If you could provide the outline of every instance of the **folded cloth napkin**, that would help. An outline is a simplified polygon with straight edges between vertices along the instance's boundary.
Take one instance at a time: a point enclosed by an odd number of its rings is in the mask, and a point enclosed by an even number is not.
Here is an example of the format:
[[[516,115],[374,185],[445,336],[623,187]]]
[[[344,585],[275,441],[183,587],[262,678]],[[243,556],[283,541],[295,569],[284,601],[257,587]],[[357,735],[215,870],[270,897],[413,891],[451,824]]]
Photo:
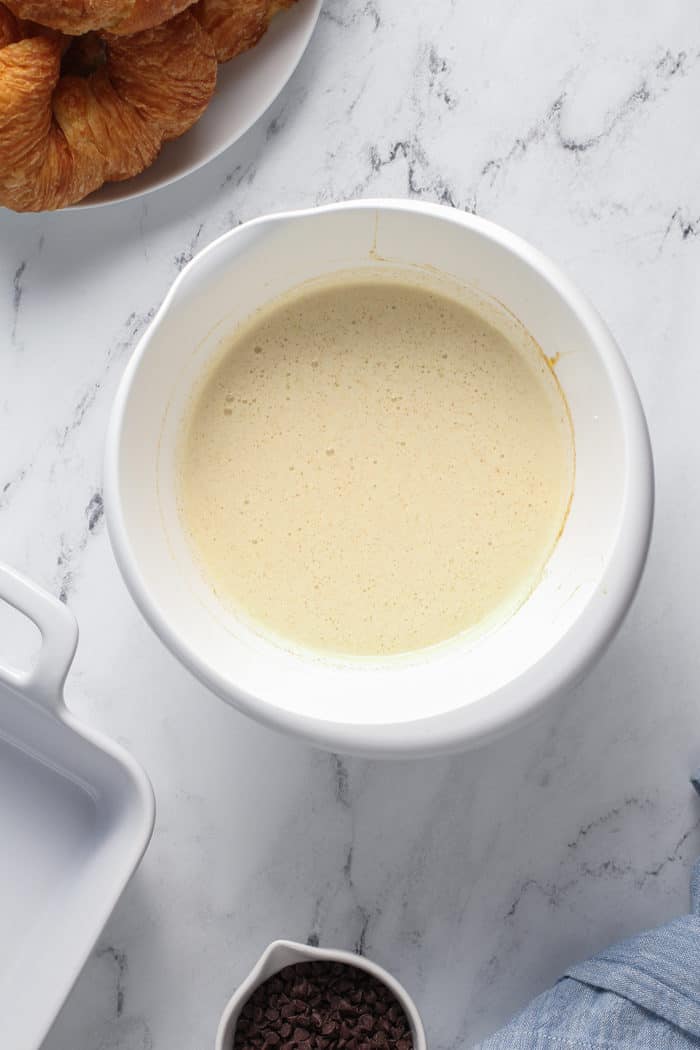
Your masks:
[[[643,933],[606,950],[589,960],[571,967],[554,987],[537,998],[503,1030],[480,1044],[474,1050],[645,1050],[686,1050],[690,1047],[700,1047],[700,863],[698,859],[693,870],[691,881],[691,913],[660,928]],[[693,783],[700,794],[700,787],[694,779]]]

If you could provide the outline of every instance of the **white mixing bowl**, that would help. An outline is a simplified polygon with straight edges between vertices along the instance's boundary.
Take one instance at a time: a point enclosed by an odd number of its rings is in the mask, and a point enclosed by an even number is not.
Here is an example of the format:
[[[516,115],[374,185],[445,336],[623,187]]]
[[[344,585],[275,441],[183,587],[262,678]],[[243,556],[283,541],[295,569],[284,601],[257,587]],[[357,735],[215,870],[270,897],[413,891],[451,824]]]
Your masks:
[[[192,672],[227,702],[264,723],[337,751],[396,757],[458,750],[481,743],[529,716],[582,675],[614,635],[635,593],[647,552],[653,508],[653,467],[646,425],[635,387],[617,346],[596,312],[551,262],[512,233],[456,210],[409,201],[361,201],[262,218],[232,230],[200,253],[181,273],[131,359],[116,399],[107,444],[105,487],[108,526],[115,556],[134,599],[159,637]],[[331,660],[278,645],[253,630],[220,604],[194,561],[179,518],[176,500],[176,440],[192,388],[221,343],[249,313],[302,281],[342,269],[387,265],[430,267],[503,304],[523,323],[555,366],[573,421],[576,458],[574,494],[565,528],[534,592],[507,622],[475,639],[460,639],[410,656],[371,661]]]

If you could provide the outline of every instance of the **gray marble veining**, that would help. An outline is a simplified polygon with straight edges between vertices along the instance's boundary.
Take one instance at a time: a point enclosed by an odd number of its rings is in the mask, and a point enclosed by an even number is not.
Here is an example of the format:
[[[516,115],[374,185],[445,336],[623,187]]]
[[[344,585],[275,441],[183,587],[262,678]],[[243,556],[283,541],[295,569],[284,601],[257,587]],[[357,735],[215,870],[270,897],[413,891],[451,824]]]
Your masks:
[[[700,809],[687,780],[700,755],[700,647],[697,641],[700,353],[700,146],[696,128],[700,87],[700,8],[686,0],[652,4],[469,2],[465,0],[328,0],[301,68],[267,114],[237,145],[201,172],[153,196],[98,211],[41,216],[0,215],[0,414],[0,556],[51,589],[75,610],[83,631],[67,698],[78,713],[128,746],[150,772],[159,802],[155,839],[45,1045],[50,1050],[207,1050],[226,998],[270,940],[280,935],[364,951],[395,972],[415,996],[435,1050],[465,1047],[497,1026],[576,958],[685,909],[688,867],[700,848]],[[556,259],[599,307],[625,351],[648,412],[657,465],[657,518],[648,569],[630,618],[599,666],[555,713],[486,750],[447,760],[386,765],[322,754],[273,735],[228,709],[187,676],[145,627],[125,591],[110,552],[102,515],[101,458],[110,404],[126,361],[173,279],[195,252],[233,225],[265,212],[355,196],[412,195],[466,209],[510,226]]]

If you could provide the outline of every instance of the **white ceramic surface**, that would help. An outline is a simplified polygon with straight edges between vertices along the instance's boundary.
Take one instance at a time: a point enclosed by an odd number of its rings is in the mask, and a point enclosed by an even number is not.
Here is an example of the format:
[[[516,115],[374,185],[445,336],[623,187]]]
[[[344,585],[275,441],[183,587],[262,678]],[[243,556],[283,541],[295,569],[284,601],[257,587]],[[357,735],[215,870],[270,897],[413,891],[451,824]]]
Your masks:
[[[0,1046],[9,1050],[37,1050],[69,992],[122,891],[144,853],[154,825],[154,800],[149,782],[137,763],[124,751],[74,718],[63,704],[63,685],[77,645],[77,623],[65,606],[16,573],[0,565],[0,600],[29,618],[41,632],[41,647],[28,671],[0,666],[0,851]]]
[[[552,263],[507,230],[446,208],[412,202],[355,202],[256,220],[225,235],[194,259],[179,277],[134,354],[117,395],[108,441],[105,474],[105,506],[115,555],[137,604],[161,638],[184,663],[220,696],[259,720],[339,751],[398,756],[454,750],[479,744],[526,718],[583,673],[614,634],[636,590],[648,547],[653,499],[652,463],[645,421],[633,383],[614,341],[592,308]],[[576,455],[574,495],[563,533],[532,595],[507,621],[488,632],[397,658],[357,661],[325,658],[267,640],[221,604],[195,563],[179,517],[176,496],[176,446],[191,391],[208,360],[250,312],[300,282],[340,269],[386,267],[431,267],[511,310],[553,360],[572,416]]]
[[[87,209],[135,198],[164,187],[192,173],[230,147],[262,116],[282,90],[296,68],[308,44],[319,16],[323,0],[299,0],[294,6],[277,14],[264,37],[254,48],[219,67],[215,93],[204,114],[192,129],[178,139],[165,144],[155,162],[141,174],[126,181],[109,183],[73,207],[77,209]]]
[[[281,969],[296,963],[318,961],[343,963],[363,970],[388,986],[402,1007],[409,1021],[413,1038],[413,1050],[426,1050],[426,1040],[422,1022],[415,1004],[401,984],[384,969],[365,957],[342,950],[325,949],[284,940],[278,940],[269,945],[249,975],[239,986],[226,1005],[217,1030],[215,1050],[232,1050],[237,1022],[242,1008],[256,989]]]
[[[223,1005],[266,945],[280,935],[365,951],[410,988],[429,1033],[431,1050],[466,1049],[501,1025],[573,963],[638,930],[668,921],[688,908],[688,869],[700,851],[700,804],[687,779],[700,764],[698,608],[700,491],[700,354],[700,140],[698,133],[700,6],[676,0],[638,7],[632,32],[629,6],[592,0],[468,3],[449,0],[327,0],[303,62],[268,114],[230,151],[165,192],[92,213],[0,217],[0,402],[0,556],[65,600],[81,623],[81,641],[66,688],[67,703],[80,719],[126,745],[148,771],[159,801],[154,839],[48,1038],[44,1050],[211,1050]],[[396,764],[339,758],[267,729],[225,705],[175,660],[142,619],[117,570],[101,512],[104,438],[116,388],[136,344],[187,258],[237,223],[271,212],[355,197],[410,195],[447,201],[509,227],[556,260],[601,312],[625,353],[642,398],[653,442],[657,496],[651,549],[639,592],[617,638],[567,703],[552,705],[537,722],[467,755]]]

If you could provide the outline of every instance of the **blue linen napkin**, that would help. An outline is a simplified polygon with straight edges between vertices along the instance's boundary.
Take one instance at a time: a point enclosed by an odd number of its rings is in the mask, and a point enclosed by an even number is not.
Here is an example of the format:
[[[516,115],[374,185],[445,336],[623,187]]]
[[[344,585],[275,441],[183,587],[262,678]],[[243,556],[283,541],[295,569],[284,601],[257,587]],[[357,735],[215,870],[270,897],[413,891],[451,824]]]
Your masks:
[[[691,1047],[700,1047],[700,863],[698,859],[691,876],[691,913],[657,929],[643,933],[605,950],[588,961],[572,966],[554,987],[537,998],[504,1029],[480,1044],[474,1050],[640,1050],[686,1050]],[[700,784],[694,779],[693,786],[700,792]]]

